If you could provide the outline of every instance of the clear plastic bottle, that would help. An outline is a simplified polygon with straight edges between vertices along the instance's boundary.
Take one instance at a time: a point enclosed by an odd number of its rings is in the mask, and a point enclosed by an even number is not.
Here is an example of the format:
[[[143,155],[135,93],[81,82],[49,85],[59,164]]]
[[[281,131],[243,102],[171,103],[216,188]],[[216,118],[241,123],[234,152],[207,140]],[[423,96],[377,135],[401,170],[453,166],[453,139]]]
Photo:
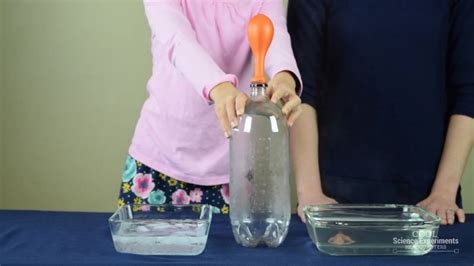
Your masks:
[[[273,28],[269,19],[262,15],[256,15],[249,24],[249,38],[256,61],[256,74],[252,82],[250,99],[245,108],[245,113],[241,116],[239,126],[234,129],[230,142],[230,215],[234,236],[238,244],[248,247],[254,247],[260,244],[265,244],[270,247],[278,247],[286,237],[289,225],[291,208],[290,203],[290,188],[289,184],[290,172],[290,165],[287,122],[279,107],[270,101],[265,92],[267,87],[264,76],[258,76],[258,59],[263,60],[273,35]],[[258,38],[258,45],[262,46],[262,36],[271,33],[270,40],[263,40],[263,47],[256,47],[252,43],[255,39],[251,32],[251,26]],[[264,41],[269,41],[266,48]],[[272,26],[270,31],[268,25]],[[259,56],[263,52],[263,57]]]

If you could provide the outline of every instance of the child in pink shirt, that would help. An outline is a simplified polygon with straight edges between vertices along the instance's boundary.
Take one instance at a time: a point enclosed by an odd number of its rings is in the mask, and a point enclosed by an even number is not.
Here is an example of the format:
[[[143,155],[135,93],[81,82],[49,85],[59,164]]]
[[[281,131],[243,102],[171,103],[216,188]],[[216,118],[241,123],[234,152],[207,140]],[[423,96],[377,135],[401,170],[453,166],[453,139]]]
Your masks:
[[[231,128],[238,125],[238,115],[243,114],[251,77],[251,53],[246,35],[248,21],[258,13],[267,15],[274,23],[275,32],[273,41],[267,55],[266,71],[271,79],[269,83],[269,96],[275,103],[282,100],[284,104],[282,110],[291,126],[300,112],[300,100],[296,92],[301,88],[301,80],[292,51],[290,38],[287,32],[284,8],[282,0],[144,0],[145,10],[151,30],[152,40],[153,72],[147,86],[149,97],[144,103],[131,145],[122,180],[119,205],[127,203],[138,205],[147,203],[154,204],[170,203],[175,204],[204,203],[211,204],[216,212],[228,213],[228,139],[231,135]]]

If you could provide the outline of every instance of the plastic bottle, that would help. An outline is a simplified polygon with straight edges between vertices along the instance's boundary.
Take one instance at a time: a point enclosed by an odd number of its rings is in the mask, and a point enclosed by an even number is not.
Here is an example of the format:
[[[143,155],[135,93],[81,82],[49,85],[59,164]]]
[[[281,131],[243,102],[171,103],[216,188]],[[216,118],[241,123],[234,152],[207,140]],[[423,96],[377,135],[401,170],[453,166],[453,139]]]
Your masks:
[[[290,166],[287,122],[279,107],[271,102],[266,95],[267,87],[264,70],[264,64],[265,56],[273,37],[273,25],[270,19],[260,14],[251,19],[248,28],[248,37],[253,54],[255,67],[251,87],[250,99],[245,108],[245,112],[240,118],[239,126],[234,129],[230,142],[230,215],[234,236],[237,242],[246,247],[254,247],[260,244],[265,244],[270,247],[277,247],[283,242],[287,234],[291,214],[289,176],[290,178]]]

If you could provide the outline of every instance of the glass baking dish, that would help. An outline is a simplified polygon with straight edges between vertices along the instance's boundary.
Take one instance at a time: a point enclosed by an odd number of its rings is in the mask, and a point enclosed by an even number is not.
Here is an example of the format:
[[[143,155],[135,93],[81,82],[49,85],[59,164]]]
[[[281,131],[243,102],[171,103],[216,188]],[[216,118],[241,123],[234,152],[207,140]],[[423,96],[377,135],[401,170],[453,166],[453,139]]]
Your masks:
[[[208,205],[185,205],[181,206],[167,205],[124,205],[117,210],[109,219],[109,224],[113,241],[115,248],[118,252],[145,255],[197,255],[203,252],[206,245],[212,217],[211,207]]]
[[[403,205],[364,205],[342,204],[329,204],[327,205],[307,206],[304,210],[307,228],[310,237],[320,251],[330,255],[423,255],[431,252],[437,234],[440,223],[439,217],[424,209],[415,206]]]

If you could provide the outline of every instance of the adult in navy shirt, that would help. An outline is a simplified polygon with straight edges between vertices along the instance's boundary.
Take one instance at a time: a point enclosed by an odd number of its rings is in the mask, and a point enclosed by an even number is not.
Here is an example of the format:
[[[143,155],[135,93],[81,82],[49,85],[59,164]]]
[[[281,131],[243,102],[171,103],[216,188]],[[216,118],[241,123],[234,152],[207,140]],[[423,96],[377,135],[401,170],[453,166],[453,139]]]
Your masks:
[[[456,217],[462,223],[465,219],[460,196],[460,180],[474,142],[474,0],[294,0],[289,3],[288,22],[293,48],[303,78],[303,114],[291,129],[292,155],[294,160],[300,213],[304,205],[335,202],[346,203],[386,203],[417,204],[430,210],[440,216],[443,224],[453,224]]]

